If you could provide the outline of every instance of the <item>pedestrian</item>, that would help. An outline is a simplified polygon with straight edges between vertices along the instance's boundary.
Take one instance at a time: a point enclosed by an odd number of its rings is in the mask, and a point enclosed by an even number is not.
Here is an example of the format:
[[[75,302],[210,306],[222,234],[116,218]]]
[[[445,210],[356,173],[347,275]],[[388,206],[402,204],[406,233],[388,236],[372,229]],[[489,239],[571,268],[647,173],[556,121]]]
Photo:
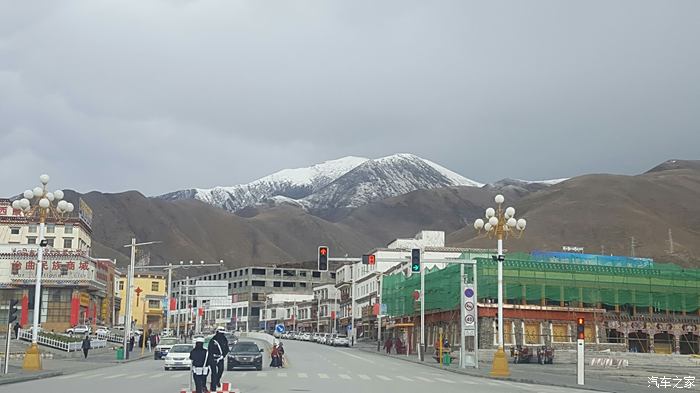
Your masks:
[[[89,350],[91,349],[91,342],[89,336],[86,334],[82,343],[82,347],[81,345],[84,355],[84,359],[87,359]]]
[[[19,331],[21,327],[22,326],[18,323],[20,322],[16,322],[13,327],[14,334],[17,340],[18,338],[19,340]]]
[[[135,343],[134,335],[132,334],[130,337],[129,341],[129,345],[128,350],[129,352],[133,351],[133,350]]]
[[[204,393],[206,390],[206,384],[207,376],[210,372],[208,352],[204,347],[204,337],[197,337],[195,340],[195,346],[190,353],[189,359],[191,360],[193,377],[195,384],[196,393]]]
[[[386,353],[389,354],[391,353],[392,343],[392,338],[390,337],[388,338],[387,338],[385,342],[384,347],[386,349]]]
[[[279,358],[280,362],[279,363],[279,367],[283,367],[285,362],[284,357],[285,352],[282,341],[280,342],[278,346]]]
[[[214,337],[209,341],[208,352],[210,355],[211,377],[210,391],[216,391],[219,386],[224,371],[225,363],[225,358],[229,351],[228,341],[225,336],[225,328],[221,326],[216,329]]]
[[[276,368],[280,367],[281,362],[280,360],[280,356],[279,349],[277,344],[274,344],[272,349],[271,352],[271,360],[270,367],[272,368]]]

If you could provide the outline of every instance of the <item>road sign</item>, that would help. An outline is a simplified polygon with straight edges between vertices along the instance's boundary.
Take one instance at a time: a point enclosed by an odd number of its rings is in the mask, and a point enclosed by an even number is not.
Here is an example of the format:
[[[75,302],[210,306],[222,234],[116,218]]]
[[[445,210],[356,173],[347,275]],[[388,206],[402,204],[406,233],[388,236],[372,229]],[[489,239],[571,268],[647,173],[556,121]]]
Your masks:
[[[285,331],[285,326],[282,324],[277,324],[275,327],[275,331],[279,333],[284,333]]]
[[[474,316],[470,314],[469,314],[465,316],[465,322],[467,325],[471,325],[474,324]]]
[[[465,292],[464,293],[467,298],[472,298],[474,294],[474,292],[473,288],[469,287],[465,290]]]
[[[465,303],[465,307],[466,311],[470,312],[473,311],[474,307],[474,303],[470,301],[468,301]]]
[[[466,326],[463,331],[464,336],[473,337],[471,336],[476,336],[476,330],[474,326]]]
[[[382,303],[381,306],[381,313],[382,315],[386,315],[388,311],[388,309],[387,304]]]
[[[352,330],[352,326],[350,323],[347,327],[347,333],[348,335],[351,334]]]

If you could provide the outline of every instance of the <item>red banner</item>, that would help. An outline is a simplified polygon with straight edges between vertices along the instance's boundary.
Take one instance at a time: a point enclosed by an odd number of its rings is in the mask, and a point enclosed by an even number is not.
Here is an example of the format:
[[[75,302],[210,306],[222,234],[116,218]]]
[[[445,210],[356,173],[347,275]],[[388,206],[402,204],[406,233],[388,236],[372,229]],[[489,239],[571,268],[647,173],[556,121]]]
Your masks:
[[[198,314],[200,317],[204,315],[204,309],[200,307],[199,309],[198,307]]]
[[[335,319],[336,318],[336,314],[335,311],[331,311],[331,319]]]
[[[28,315],[29,303],[28,294],[25,293],[22,298],[21,302],[21,306],[20,325],[25,327],[28,323]]]
[[[170,311],[173,311],[177,309],[177,303],[175,298],[170,298],[169,307]]]
[[[79,297],[75,296],[71,299],[70,324],[73,326],[77,325],[79,321],[80,307],[80,301]]]
[[[380,311],[380,305],[379,303],[375,303],[373,306],[373,315],[378,315]]]

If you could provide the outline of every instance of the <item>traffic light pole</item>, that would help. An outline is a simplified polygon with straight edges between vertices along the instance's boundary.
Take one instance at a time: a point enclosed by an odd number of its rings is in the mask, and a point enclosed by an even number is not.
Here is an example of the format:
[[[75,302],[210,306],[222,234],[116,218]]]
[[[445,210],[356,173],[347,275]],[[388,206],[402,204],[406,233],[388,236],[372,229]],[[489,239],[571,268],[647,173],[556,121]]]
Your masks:
[[[421,255],[420,278],[420,302],[421,300],[420,309],[420,319],[421,323],[420,338],[421,341],[418,350],[418,355],[420,360],[424,362],[425,344],[425,300],[425,265],[423,262],[423,251],[421,248]]]
[[[4,374],[8,374],[9,368],[9,359],[10,343],[12,331],[12,324],[10,323],[9,322],[6,337],[6,341],[4,359],[4,363],[3,372]]]
[[[578,385],[584,385],[584,339],[577,339],[577,381]]]

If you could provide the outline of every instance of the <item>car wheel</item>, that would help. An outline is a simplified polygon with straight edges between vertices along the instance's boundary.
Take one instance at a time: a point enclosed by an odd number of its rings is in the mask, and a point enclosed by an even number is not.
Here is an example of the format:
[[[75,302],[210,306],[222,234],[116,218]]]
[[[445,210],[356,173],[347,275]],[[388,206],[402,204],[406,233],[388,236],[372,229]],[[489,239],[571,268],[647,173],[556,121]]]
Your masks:
[[[164,367],[164,371],[169,371],[169,368],[168,367]]]
[[[257,372],[258,371],[261,371],[262,370],[262,366],[260,366],[256,367]]]

